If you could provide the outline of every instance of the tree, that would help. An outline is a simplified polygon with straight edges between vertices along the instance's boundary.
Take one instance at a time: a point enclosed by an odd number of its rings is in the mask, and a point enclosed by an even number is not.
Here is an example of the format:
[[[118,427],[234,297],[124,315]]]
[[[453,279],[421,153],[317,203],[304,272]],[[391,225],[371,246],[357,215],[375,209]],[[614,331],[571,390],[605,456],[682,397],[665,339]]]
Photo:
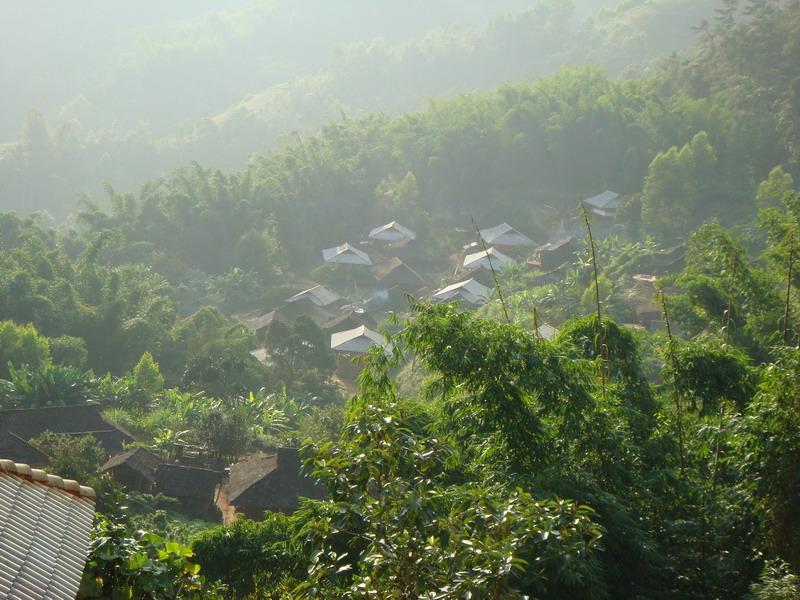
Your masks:
[[[113,480],[100,474],[99,469],[108,456],[93,435],[79,435],[57,434],[47,431],[28,441],[35,447],[48,456],[48,471],[66,479],[75,479],[83,485],[92,487],[96,495],[95,507],[98,512],[110,514],[119,511],[125,497],[120,486]]]
[[[105,460],[105,453],[95,438],[91,435],[65,435],[46,432],[29,441],[36,447],[49,456],[48,469],[52,472],[66,479],[73,479],[90,486],[89,481],[96,479],[98,470]]]
[[[60,365],[69,366],[80,369],[85,369],[88,357],[88,353],[85,342],[81,338],[72,336],[61,336],[49,340],[50,352],[53,362]]]
[[[329,346],[329,341],[313,320],[307,316],[301,315],[290,326],[278,319],[273,320],[267,332],[265,342],[271,356],[280,367],[284,375],[283,379],[289,386],[298,379],[297,371],[317,371],[324,375],[328,374],[335,368],[335,358]]]
[[[242,410],[231,410],[230,407],[220,406],[205,410],[200,414],[195,426],[197,439],[200,444],[223,459],[234,461],[244,454],[254,443],[257,424],[250,420]]]
[[[781,166],[777,166],[770,171],[767,178],[759,184],[756,195],[756,201],[761,207],[776,206],[780,206],[785,195],[794,191],[794,182],[791,174],[786,172]]]
[[[796,572],[800,565],[800,456],[800,440],[795,433],[800,425],[800,406],[797,391],[800,387],[800,351],[793,348],[779,350],[776,363],[762,366],[760,388],[738,424],[736,438],[738,461],[743,473],[742,483],[747,496],[760,520],[760,533],[766,541],[769,552],[785,561]]]
[[[483,487],[475,483],[451,484],[446,467],[448,447],[416,430],[413,423],[405,421],[391,398],[379,398],[363,388],[363,404],[355,411],[339,443],[306,449],[310,471],[327,486],[330,500],[302,508],[304,525],[298,534],[311,558],[308,579],[298,589],[331,598],[393,595],[398,598],[447,597],[524,598],[528,594],[543,595],[565,583],[564,592],[591,567],[591,552],[600,538],[600,530],[591,522],[592,510],[565,500],[540,501],[523,492]],[[561,558],[572,557],[568,565]]]
[[[296,586],[306,575],[306,559],[300,551],[301,547],[293,542],[293,536],[300,524],[299,519],[291,518],[279,513],[268,513],[263,521],[238,520],[231,526],[213,528],[195,537],[191,544],[195,561],[200,565],[205,576],[211,580],[220,582],[226,585],[231,598],[243,598],[253,594],[259,597],[279,598],[281,593]]]
[[[33,325],[18,325],[11,321],[2,321],[0,325],[0,377],[6,378],[10,374],[9,365],[21,366],[26,365],[34,369],[48,362],[50,355],[48,339],[39,335]]]
[[[715,212],[718,200],[716,191],[712,182],[718,177],[716,153],[710,144],[707,133],[701,132],[693,137],[691,141],[680,149],[674,147],[657,155],[650,164],[644,184],[642,196],[642,219],[649,232],[668,238],[680,237],[686,234],[696,225]]]
[[[158,394],[162,393],[164,389],[164,378],[161,374],[159,367],[149,352],[145,352],[131,371],[130,389],[126,395],[127,402],[131,404],[133,408],[142,411],[155,400]]]

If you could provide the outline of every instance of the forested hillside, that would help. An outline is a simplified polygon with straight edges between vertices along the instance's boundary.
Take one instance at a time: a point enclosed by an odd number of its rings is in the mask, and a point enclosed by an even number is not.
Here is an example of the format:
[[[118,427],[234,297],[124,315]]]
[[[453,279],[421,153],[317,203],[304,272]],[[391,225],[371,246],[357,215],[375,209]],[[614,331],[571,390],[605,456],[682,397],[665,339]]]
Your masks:
[[[562,65],[594,64],[604,66],[613,75],[647,73],[665,54],[691,46],[693,25],[713,15],[715,0],[640,0],[613,11],[597,12],[613,3],[517,0],[487,3],[438,1],[421,10],[414,4],[355,2],[333,8],[330,3],[230,2],[213,12],[203,3],[180,9],[153,5],[136,17],[96,4],[83,9],[92,17],[84,21],[39,1],[14,8],[2,25],[9,51],[3,52],[3,87],[14,90],[0,119],[0,207],[28,213],[44,208],[60,219],[73,212],[81,193],[99,194],[101,181],[131,189],[194,160],[221,168],[241,168],[252,153],[284,143],[292,131],[309,133],[329,122],[381,112],[392,115],[422,108],[430,98],[483,89],[553,73]],[[17,23],[34,18],[39,36],[20,38]],[[12,52],[12,47],[38,40],[30,52]],[[103,47],[103,53],[87,54],[88,48]]]
[[[96,133],[82,138],[66,125],[53,132],[40,114],[29,115],[23,139],[0,150],[0,317],[0,458],[32,462],[96,488],[98,518],[79,598],[405,598],[767,599],[800,597],[800,463],[798,390],[800,386],[800,2],[637,0],[621,3],[509,2],[496,6],[436,2],[429,12],[395,2],[346,5],[228,2],[209,18],[207,3],[184,3],[117,24],[130,36],[187,20],[202,31],[189,55],[230,80],[230,95],[204,99],[182,113],[179,100],[141,135],[125,133],[148,109],[134,93],[116,114],[109,96],[97,95]],[[63,415],[97,409],[103,436],[41,416],[41,431],[21,435],[8,415]],[[271,38],[272,51],[245,61],[260,35],[314,32],[325,19],[331,26],[307,48],[296,39]],[[132,86],[169,87],[132,63],[117,75]],[[305,62],[269,63],[289,41],[314,55]],[[167,58],[181,49],[154,45],[151,60],[165,59],[160,77],[182,81]],[[67,195],[88,181],[103,189],[71,205]],[[121,60],[132,38],[121,37],[109,60]],[[176,94],[198,93],[190,77]],[[109,451],[108,431],[125,442]],[[119,135],[104,129],[121,114]],[[185,138],[170,128],[185,118]],[[243,64],[225,73],[234,56]]]

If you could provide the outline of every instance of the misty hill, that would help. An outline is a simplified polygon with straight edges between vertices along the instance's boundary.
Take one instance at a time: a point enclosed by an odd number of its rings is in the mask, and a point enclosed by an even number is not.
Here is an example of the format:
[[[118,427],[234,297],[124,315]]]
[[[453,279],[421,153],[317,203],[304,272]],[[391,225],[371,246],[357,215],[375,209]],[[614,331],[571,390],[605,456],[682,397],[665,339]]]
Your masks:
[[[377,112],[397,113],[421,108],[429,98],[481,89],[551,73],[561,64],[599,63],[613,75],[649,72],[659,56],[689,46],[692,25],[713,13],[714,1],[641,0],[596,13],[608,3],[543,1],[537,2],[457,3],[441,0],[421,11],[412,3],[350,3],[332,10],[330,3],[304,3],[301,8],[282,2],[230,2],[212,12],[206,4],[155,9],[152,16],[131,18],[99,5],[89,7],[96,19],[82,22],[75,15],[39,4],[16,8],[4,25],[10,31],[29,18],[63,28],[61,36],[42,30],[40,51],[46,59],[35,65],[19,59],[7,72],[18,92],[9,100],[0,129],[11,133],[30,107],[44,111],[29,115],[20,143],[0,144],[0,206],[27,212],[42,208],[62,217],[73,210],[77,193],[98,194],[102,179],[127,189],[193,160],[224,168],[241,167],[252,153],[270,146],[293,131],[310,132],[327,122]],[[47,159],[36,160],[31,155],[44,150]],[[65,64],[48,57],[75,57]],[[36,153],[28,145],[39,139]]]

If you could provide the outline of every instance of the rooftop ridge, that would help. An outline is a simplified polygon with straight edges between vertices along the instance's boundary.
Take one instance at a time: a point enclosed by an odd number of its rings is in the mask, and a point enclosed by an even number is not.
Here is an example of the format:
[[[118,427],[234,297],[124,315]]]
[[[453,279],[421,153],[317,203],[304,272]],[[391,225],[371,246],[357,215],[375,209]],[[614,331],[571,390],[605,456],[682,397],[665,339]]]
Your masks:
[[[0,476],[4,475],[17,477],[25,479],[29,481],[62,490],[68,493],[93,502],[96,498],[96,494],[93,488],[81,485],[76,481],[68,479],[64,479],[54,474],[50,474],[40,469],[33,469],[28,465],[23,463],[19,463],[6,459],[0,459]]]

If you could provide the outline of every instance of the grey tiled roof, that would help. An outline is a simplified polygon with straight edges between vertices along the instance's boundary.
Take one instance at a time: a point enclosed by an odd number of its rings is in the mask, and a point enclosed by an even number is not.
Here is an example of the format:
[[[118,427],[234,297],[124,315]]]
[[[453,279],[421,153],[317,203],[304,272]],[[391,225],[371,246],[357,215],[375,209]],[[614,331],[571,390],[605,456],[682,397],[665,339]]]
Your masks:
[[[20,598],[53,599],[74,598],[78,590],[89,547],[94,514],[94,491],[75,482],[8,460],[0,460],[0,598]]]

